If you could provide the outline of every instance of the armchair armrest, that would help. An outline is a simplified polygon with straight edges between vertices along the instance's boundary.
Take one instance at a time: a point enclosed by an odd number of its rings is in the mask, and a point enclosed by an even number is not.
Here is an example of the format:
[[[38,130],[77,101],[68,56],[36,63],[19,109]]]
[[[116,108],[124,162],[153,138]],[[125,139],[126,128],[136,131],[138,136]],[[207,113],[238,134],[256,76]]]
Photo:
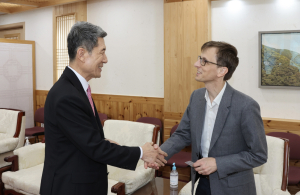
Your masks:
[[[159,131],[160,131],[160,127],[157,125],[155,125],[153,132],[153,136],[152,141],[155,145],[157,143],[157,139]]]
[[[45,144],[43,143],[37,143],[28,146],[22,147],[14,151],[13,153],[18,156],[18,165],[20,170],[23,169],[29,168],[37,165],[40,164],[44,163],[45,153]]]
[[[3,194],[4,187],[4,183],[2,181],[2,174],[7,171],[11,171],[12,165],[7,165],[9,166],[1,167],[0,170],[0,194]]]
[[[129,194],[135,191],[145,185],[154,178],[155,170],[150,168],[146,169],[145,169],[143,164],[137,167],[135,171],[132,171],[127,174],[122,175],[118,180],[120,182],[118,183],[112,187],[111,191],[113,192],[113,189],[117,189],[119,187],[117,186],[123,185],[120,183],[124,183],[125,190],[126,194]]]
[[[118,195],[125,195],[125,183],[119,182],[118,183],[113,186],[112,185],[111,191],[112,193],[116,193]]]
[[[11,172],[12,171],[14,172],[19,170],[18,157],[17,155],[12,155],[14,156],[6,157],[5,156],[4,161],[8,162],[12,162],[11,168]]]

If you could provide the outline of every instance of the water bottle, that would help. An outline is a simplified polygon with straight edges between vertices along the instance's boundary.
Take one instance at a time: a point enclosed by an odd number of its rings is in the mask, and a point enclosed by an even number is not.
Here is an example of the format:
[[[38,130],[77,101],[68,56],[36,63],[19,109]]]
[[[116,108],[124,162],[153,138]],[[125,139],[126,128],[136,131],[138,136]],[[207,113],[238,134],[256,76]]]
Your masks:
[[[170,188],[170,195],[178,195],[178,188]]]
[[[26,146],[31,145],[31,144],[28,139],[28,137],[25,137],[26,140],[25,145]]]
[[[175,189],[178,188],[178,171],[177,173],[175,163],[173,163],[172,172],[171,170],[170,177],[170,187],[174,189],[175,187]]]

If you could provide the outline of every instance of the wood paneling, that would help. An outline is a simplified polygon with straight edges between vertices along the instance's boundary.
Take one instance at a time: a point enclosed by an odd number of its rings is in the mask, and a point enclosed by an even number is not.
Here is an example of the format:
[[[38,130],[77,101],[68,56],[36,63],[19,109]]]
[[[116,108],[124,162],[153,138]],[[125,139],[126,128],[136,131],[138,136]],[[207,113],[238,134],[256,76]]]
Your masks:
[[[170,137],[170,133],[173,126],[175,126],[175,125],[180,123],[180,120],[172,119],[165,119],[164,122],[164,134],[163,141],[165,141]]]
[[[142,97],[130,96],[107,95],[99,94],[92,94],[93,99],[98,112],[104,113],[108,115],[108,118],[114,119],[125,120],[135,121],[141,117],[153,117],[161,119],[163,122],[163,98]],[[48,92],[49,91],[43,90],[36,90],[36,102],[37,108],[44,107],[45,102]]]
[[[46,99],[48,92],[48,90],[37,90],[35,91],[36,99],[36,108],[35,110],[39,108],[44,107]]]
[[[92,94],[96,107],[99,112],[107,114],[109,118],[122,120],[126,120],[135,121],[141,117],[155,117],[161,119],[163,122],[163,98],[138,97],[132,96],[126,96],[108,95]]]
[[[196,69],[193,65],[196,61],[201,52],[201,47],[203,44],[211,39],[210,8],[210,0],[195,0],[187,1],[165,0],[164,7],[164,87],[164,134],[163,141],[167,140],[170,136],[171,127],[179,123],[186,108],[189,102],[190,96],[193,91],[204,86],[205,84],[195,81]],[[190,147],[183,150],[190,151]],[[183,177],[189,177],[189,173]]]
[[[266,134],[270,132],[287,132],[296,134],[300,135],[300,120],[283,119],[273,118],[263,118],[263,121],[265,129]]]
[[[164,54],[165,60],[164,64],[165,70],[164,77],[165,93],[164,103],[166,112],[179,113],[184,112],[188,104],[191,93],[196,89],[203,87],[205,84],[195,81],[196,69],[193,65],[197,59],[197,57],[201,52],[201,48],[202,44],[210,40],[210,0],[194,0],[190,1],[185,1],[173,2],[165,1],[164,8],[164,40],[165,45]]]

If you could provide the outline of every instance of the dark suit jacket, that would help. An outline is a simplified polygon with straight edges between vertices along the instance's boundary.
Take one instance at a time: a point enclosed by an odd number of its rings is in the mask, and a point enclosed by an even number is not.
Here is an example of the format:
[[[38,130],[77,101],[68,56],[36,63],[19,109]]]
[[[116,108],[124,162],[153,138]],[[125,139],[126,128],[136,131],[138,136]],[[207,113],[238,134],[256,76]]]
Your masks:
[[[86,94],[79,80],[72,70],[66,67],[61,77],[54,85],[48,93],[45,105],[45,139],[46,143],[44,168],[42,178],[40,192],[43,195],[88,195],[106,195],[108,186],[107,171],[107,164],[126,169],[135,170],[138,161],[140,156],[140,151],[139,147],[133,147],[119,146],[106,141],[104,135],[102,126],[95,106],[95,117],[92,109]]]
[[[255,195],[256,191],[253,171],[252,169],[263,164],[267,161],[267,146],[265,133],[258,103],[250,97],[234,89],[228,83],[219,106],[211,139],[208,157],[215,157],[217,165],[217,171],[209,175],[211,195]],[[205,88],[195,90],[191,96],[189,104],[176,131],[172,135],[160,148],[168,154],[167,160],[186,146],[192,144],[192,161],[195,162],[202,157],[201,141],[206,109]],[[191,171],[192,183],[192,192],[196,178],[196,172],[192,167]]]

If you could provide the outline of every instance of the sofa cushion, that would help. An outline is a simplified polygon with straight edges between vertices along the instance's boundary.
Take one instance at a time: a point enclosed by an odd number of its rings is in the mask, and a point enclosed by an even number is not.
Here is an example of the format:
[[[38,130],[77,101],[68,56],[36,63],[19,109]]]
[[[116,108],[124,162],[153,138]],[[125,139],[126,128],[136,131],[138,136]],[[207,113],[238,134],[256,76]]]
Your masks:
[[[12,138],[14,135],[16,131],[17,122],[18,116],[19,111],[8,110],[4,109],[0,109],[0,133],[6,134],[7,135]]]
[[[22,192],[26,192],[28,194],[39,194],[42,174],[44,164],[39,164],[39,165],[26,169],[24,169],[14,172],[9,171],[2,174],[2,180],[5,185],[6,190],[7,189],[12,189],[16,191]]]
[[[124,183],[125,183],[125,190],[126,194],[129,194],[135,191],[141,187],[145,185],[154,178],[155,173],[154,169],[149,168],[145,169],[143,164],[139,166],[138,165],[135,171],[127,170],[110,166],[108,164],[108,171],[109,173],[108,178],[111,179]]]
[[[12,151],[17,147],[19,140],[18,138],[13,138],[12,136],[10,137],[9,135],[2,133],[0,133],[0,155],[1,153],[5,153],[11,151]]]
[[[141,146],[145,144],[146,142],[150,142],[152,141],[154,125],[136,122],[120,120],[106,120],[104,126],[104,130],[105,138],[111,139],[111,140],[115,141],[121,145],[132,146]]]

